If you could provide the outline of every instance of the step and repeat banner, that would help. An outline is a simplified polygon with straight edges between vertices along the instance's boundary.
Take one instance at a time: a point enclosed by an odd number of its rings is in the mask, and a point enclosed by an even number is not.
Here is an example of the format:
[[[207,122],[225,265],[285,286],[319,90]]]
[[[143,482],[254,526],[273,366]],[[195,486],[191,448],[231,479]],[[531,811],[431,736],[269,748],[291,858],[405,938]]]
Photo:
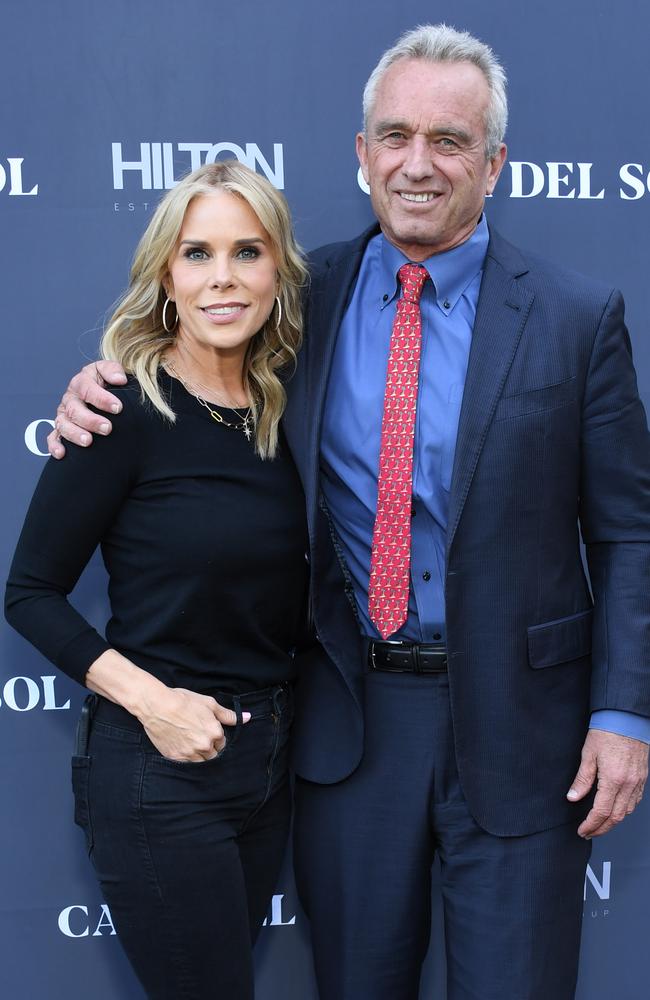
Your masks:
[[[0,503],[0,560],[5,576],[30,495],[43,464],[56,403],[70,375],[95,355],[104,316],[126,282],[131,252],[158,199],[186,170],[233,155],[269,178],[289,199],[300,241],[306,248],[355,235],[371,221],[369,201],[358,174],[353,140],[361,121],[361,89],[378,56],[404,29],[439,19],[469,30],[491,44],[506,66],[510,84],[509,160],[487,209],[489,219],[514,243],[623,288],[643,399],[650,404],[650,364],[648,250],[650,239],[650,119],[647,102],[647,44],[650,10],[642,0],[576,0],[524,6],[501,0],[442,0],[438,3],[330,0],[326,3],[198,0],[58,0],[4,0],[1,24],[0,174],[2,363],[0,369],[4,475]],[[121,952],[109,909],[101,897],[72,816],[69,763],[74,728],[84,691],[58,672],[3,623],[0,634],[0,886],[0,992],[5,1000],[134,1000],[143,996]],[[639,1000],[648,993],[649,848],[650,806],[645,801],[634,816],[596,845],[586,874],[579,1000]],[[298,905],[288,858],[256,952],[259,1000],[315,1000],[307,925]],[[107,615],[104,567],[95,555],[74,595],[74,603],[99,626]],[[440,911],[434,889],[434,927],[422,998],[444,998],[444,960]],[[52,532],[57,530],[57,510],[51,510]]]

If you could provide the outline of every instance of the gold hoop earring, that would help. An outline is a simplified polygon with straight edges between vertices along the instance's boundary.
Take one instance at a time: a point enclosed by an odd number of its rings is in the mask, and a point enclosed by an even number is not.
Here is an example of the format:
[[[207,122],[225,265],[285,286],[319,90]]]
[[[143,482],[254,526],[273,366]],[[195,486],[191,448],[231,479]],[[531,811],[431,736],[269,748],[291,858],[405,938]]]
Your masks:
[[[164,304],[162,312],[162,324],[165,331],[169,334],[173,333],[177,326],[179,321],[178,313],[176,310],[176,318],[174,323],[170,328],[167,324],[166,313],[169,303],[174,301],[167,297]]]
[[[277,303],[278,311],[278,315],[277,320],[274,326],[275,331],[279,330],[282,319],[282,304],[280,299],[277,295],[275,298],[275,303]]]

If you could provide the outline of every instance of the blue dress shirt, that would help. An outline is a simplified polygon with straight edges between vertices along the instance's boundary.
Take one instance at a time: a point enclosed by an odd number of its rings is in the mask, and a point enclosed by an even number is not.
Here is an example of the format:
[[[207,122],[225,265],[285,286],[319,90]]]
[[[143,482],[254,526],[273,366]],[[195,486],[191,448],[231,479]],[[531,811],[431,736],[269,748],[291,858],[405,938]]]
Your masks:
[[[422,262],[429,275],[421,296],[422,344],[414,448],[411,565],[408,619],[394,637],[428,643],[446,640],[444,599],[445,551],[449,495],[459,418],[483,267],[490,235],[484,215],[468,241]],[[368,589],[371,548],[377,498],[377,479],[386,371],[394,315],[400,292],[397,271],[408,259],[380,234],[369,241],[352,296],[340,327],[327,390],[321,442],[321,488],[349,570],[362,631],[370,637],[380,637],[368,614]],[[650,741],[650,720],[629,713],[602,711],[592,714],[591,726]]]

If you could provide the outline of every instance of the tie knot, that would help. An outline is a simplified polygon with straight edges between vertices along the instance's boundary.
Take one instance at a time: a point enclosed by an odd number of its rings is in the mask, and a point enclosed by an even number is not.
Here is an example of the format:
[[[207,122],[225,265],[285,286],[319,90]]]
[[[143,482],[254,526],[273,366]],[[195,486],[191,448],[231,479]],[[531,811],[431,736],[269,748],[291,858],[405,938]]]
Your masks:
[[[408,263],[401,266],[398,272],[398,275],[402,289],[404,298],[408,301],[418,303],[422,292],[423,287],[428,277],[428,271],[421,265]]]

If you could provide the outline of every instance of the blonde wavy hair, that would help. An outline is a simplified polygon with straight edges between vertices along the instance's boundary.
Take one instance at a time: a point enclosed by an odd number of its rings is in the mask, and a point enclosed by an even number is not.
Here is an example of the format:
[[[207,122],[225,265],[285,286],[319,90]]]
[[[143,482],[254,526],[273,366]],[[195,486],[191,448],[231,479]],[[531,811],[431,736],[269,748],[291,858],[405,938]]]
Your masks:
[[[162,198],[135,251],[128,288],[119,300],[102,337],[100,348],[103,358],[117,361],[140,382],[143,403],[147,399],[164,417],[173,423],[175,415],[159,386],[157,376],[162,359],[175,342],[175,330],[170,333],[164,329],[162,318],[166,295],[163,282],[168,272],[168,262],[179,236],[188,205],[195,198],[221,189],[242,198],[254,212],[270,238],[277,265],[282,316],[278,329],[268,320],[250,341],[244,364],[244,378],[250,400],[255,429],[255,448],[261,458],[273,458],[277,451],[279,422],[286,403],[286,395],[281,376],[295,364],[302,337],[301,291],[308,277],[302,252],[295,239],[289,210],[284,196],[268,181],[235,159],[206,165],[190,173]]]

